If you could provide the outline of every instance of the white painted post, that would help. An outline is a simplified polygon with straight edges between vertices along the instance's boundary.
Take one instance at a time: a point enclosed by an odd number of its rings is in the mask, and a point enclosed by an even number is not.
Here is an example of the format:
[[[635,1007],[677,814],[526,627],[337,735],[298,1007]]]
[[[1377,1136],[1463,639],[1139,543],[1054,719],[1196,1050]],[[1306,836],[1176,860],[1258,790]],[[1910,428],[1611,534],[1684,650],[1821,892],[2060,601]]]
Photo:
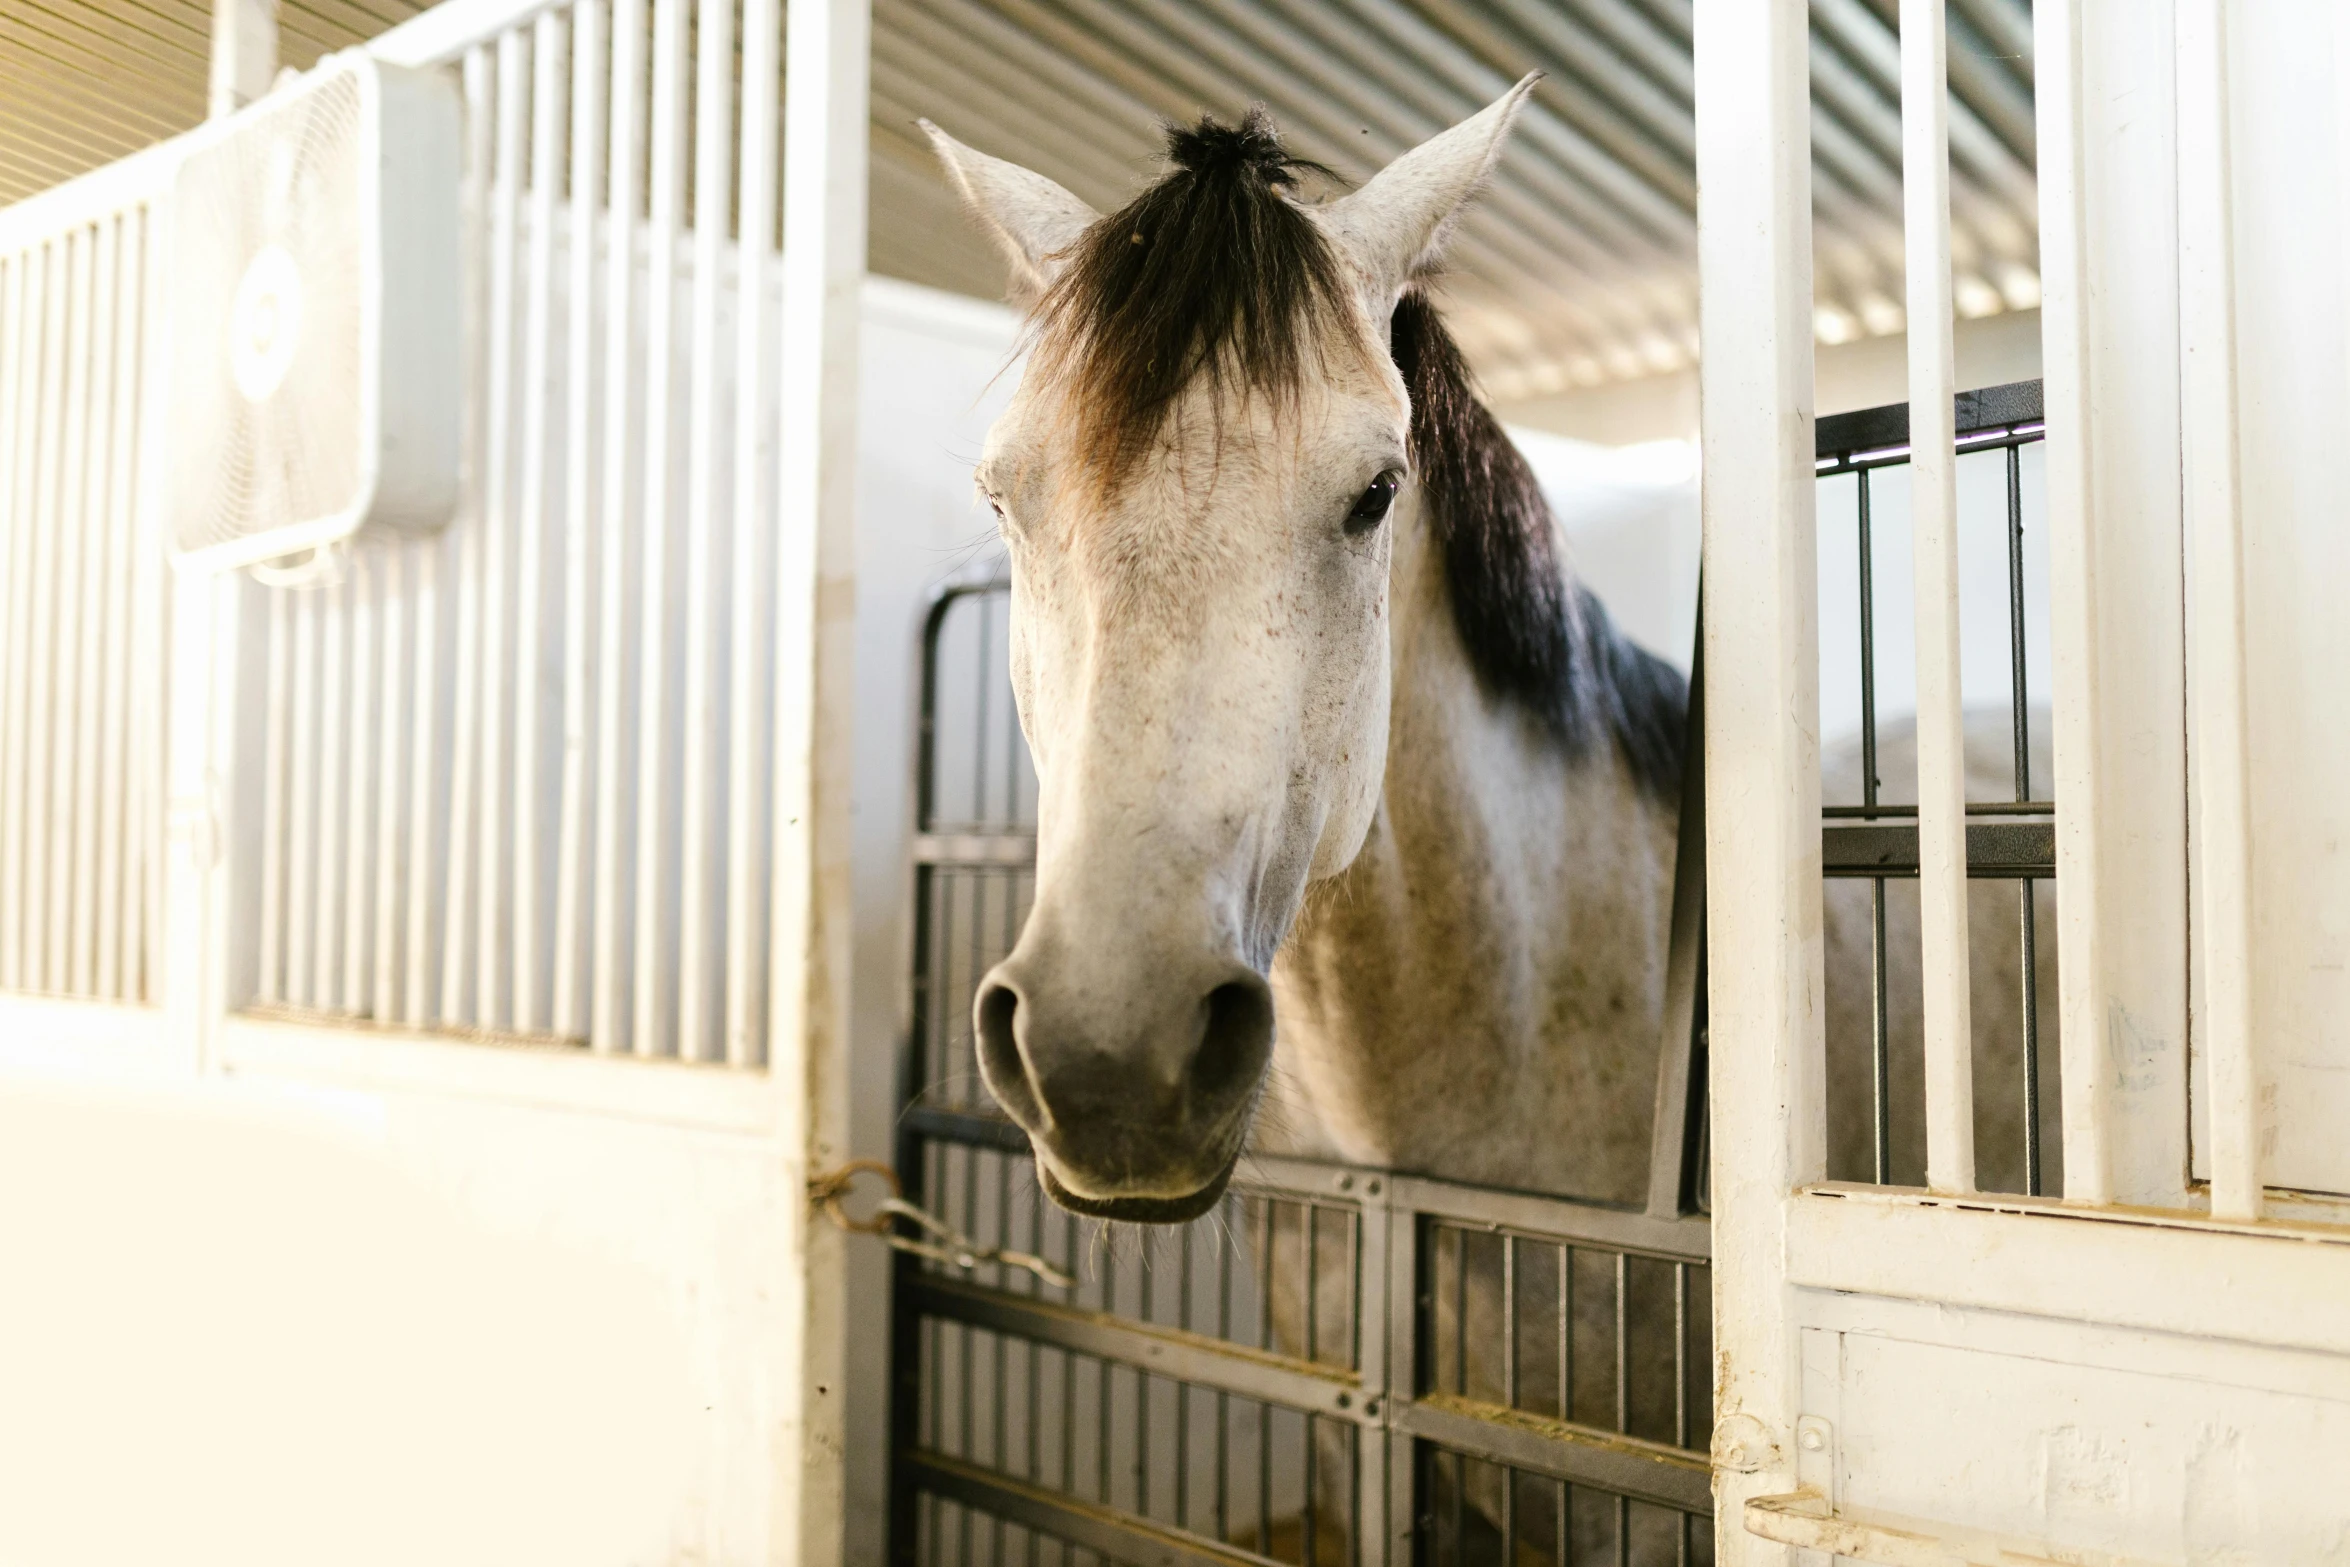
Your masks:
[[[1927,1183],[1935,1191],[1964,1193],[1975,1186],[1959,601],[1954,426],[1954,371],[1944,0],[1902,0],[1900,42],[1917,698],[1918,842],[1920,877]]]
[[[768,1057],[781,1085],[783,1167],[794,1186],[847,1155],[851,911],[849,798],[854,622],[854,536],[858,324],[866,240],[870,0],[796,0],[787,9],[784,242],[778,462],[772,1008]],[[845,1237],[796,1203],[785,1252],[798,1273],[784,1306],[785,1364],[799,1367],[798,1399],[785,1415],[778,1449],[804,1458],[783,1478],[780,1514],[797,1527],[798,1562],[817,1567],[841,1561],[844,1518]]]
[[[735,192],[732,173],[734,39],[733,0],[718,0],[699,9],[695,121],[692,309],[690,335],[683,696],[677,1023],[678,1055],[694,1061],[725,1058],[718,1030],[725,1003],[713,990],[724,982],[712,929],[724,908],[717,904],[721,857],[740,850],[720,837],[716,746],[720,716],[716,705],[719,541],[732,535],[720,528],[723,501],[720,306]],[[734,284],[737,301],[765,286],[763,276],[742,264]]]
[[[208,111],[214,119],[228,114],[266,95],[278,70],[278,0],[213,0]]]
[[[623,732],[630,715],[626,650],[630,539],[643,531],[631,527],[638,470],[636,412],[640,403],[635,374],[635,269],[645,116],[644,64],[645,0],[612,0],[609,188],[611,193],[606,276],[603,485],[599,542],[594,909],[592,920],[590,1042],[597,1051],[619,1051],[629,1039],[628,986],[624,925],[629,809],[623,790]]]
[[[770,977],[763,956],[767,889],[759,884],[767,845],[761,807],[766,803],[768,693],[767,638],[762,635],[761,543],[775,538],[774,514],[767,503],[772,459],[768,369],[773,361],[766,288],[773,260],[778,188],[777,148],[783,15],[780,0],[744,0],[742,139],[735,414],[729,718],[724,1056],[730,1065],[761,1064]]]
[[[551,674],[545,641],[546,570],[552,430],[558,412],[553,357],[557,199],[569,72],[567,17],[550,9],[533,23],[528,213],[530,230],[521,389],[522,419],[513,731],[512,1023],[518,1031],[537,1032],[548,1026],[548,982],[543,979],[545,792],[542,785],[542,735]]]
[[[2228,117],[2228,43],[2223,0],[2179,0],[2176,29],[2184,499],[2194,567],[2192,647],[2195,700],[2195,878],[2203,977],[2202,1046],[2208,1069],[2212,1214],[2220,1218],[2256,1220],[2262,1207],[2258,1081],[2252,1014],[2250,754],[2244,570],[2238,443],[2239,426]]]
[[[581,984],[583,929],[592,925],[585,904],[595,886],[589,854],[590,672],[605,670],[605,661],[591,662],[589,644],[591,572],[596,500],[592,438],[597,386],[594,333],[596,264],[606,163],[604,110],[606,86],[603,0],[578,0],[573,10],[569,231],[569,307],[566,364],[563,720],[557,846],[557,874],[551,1026],[559,1035],[577,1036],[587,1029]]]
[[[2171,123],[2175,69],[2170,0],[2119,8],[2068,0],[2041,0],[2035,9],[2051,603],[2065,1196],[2076,1200],[2176,1207],[2186,1200],[2187,885],[2185,702],[2179,480],[2177,170]]]
[[[1745,1501],[1794,1488],[1801,1369],[1785,1271],[1784,1233],[1789,1195],[1825,1175],[1821,824],[1818,754],[1808,22],[1805,0],[1698,0],[1694,15],[1701,298],[1705,333],[1701,370],[1705,579],[1735,588],[1704,595],[1706,776],[1717,1419],[1713,1435],[1718,1560],[1727,1566],[1780,1560],[1783,1552],[1743,1531]]]
[[[678,976],[665,960],[678,921],[668,846],[676,807],[669,788],[671,767],[670,569],[676,518],[672,507],[678,251],[682,240],[686,175],[685,149],[687,0],[654,0],[647,240],[651,248],[648,282],[644,418],[645,449],[641,530],[637,763],[633,1049],[638,1056],[673,1054],[674,1014],[664,1005]]]

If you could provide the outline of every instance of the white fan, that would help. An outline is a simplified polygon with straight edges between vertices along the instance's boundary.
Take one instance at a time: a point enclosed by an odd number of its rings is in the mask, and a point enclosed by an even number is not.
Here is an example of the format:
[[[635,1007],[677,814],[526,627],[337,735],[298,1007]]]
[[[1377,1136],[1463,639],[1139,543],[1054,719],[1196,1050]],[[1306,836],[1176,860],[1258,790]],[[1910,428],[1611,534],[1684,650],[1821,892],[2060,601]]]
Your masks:
[[[178,170],[172,202],[170,365],[167,431],[169,536],[181,560],[225,568],[325,554],[365,530],[423,531],[447,522],[458,498],[461,417],[460,104],[453,84],[439,73],[386,66],[351,50],[203,133]]]

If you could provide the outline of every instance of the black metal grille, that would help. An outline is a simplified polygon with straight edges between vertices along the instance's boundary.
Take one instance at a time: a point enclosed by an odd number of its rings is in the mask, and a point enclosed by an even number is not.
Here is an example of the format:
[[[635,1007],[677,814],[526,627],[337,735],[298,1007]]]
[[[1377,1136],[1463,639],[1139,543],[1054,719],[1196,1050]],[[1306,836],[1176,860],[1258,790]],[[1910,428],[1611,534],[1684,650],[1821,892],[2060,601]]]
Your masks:
[[[1101,1563],[1481,1564],[1711,1561],[1709,1474],[1700,1452],[1710,1428],[1710,1277],[1706,1223],[1677,1195],[1659,1216],[1365,1170],[1262,1157],[1246,1159],[1223,1205],[1187,1226],[1154,1232],[1075,1219],[1042,1199],[1024,1136],[997,1113],[977,1075],[969,1006],[979,978],[1015,941],[1032,892],[1036,784],[1019,738],[1004,670],[1007,596],[994,585],[943,597],[925,632],[913,1024],[900,1165],[917,1200],[981,1242],[1039,1254],[1077,1279],[1064,1291],[1017,1270],[900,1260],[895,1303],[893,1560],[928,1567]],[[1695,1188],[1682,1140],[1700,1123],[1683,1102],[1664,1159],[1676,1195]],[[1682,1019],[1694,1011],[1695,961],[1684,964]]]
[[[2016,883],[2005,896],[1987,886],[1970,893],[1970,959],[1980,974],[2004,946],[2016,957],[2016,994],[2006,1016],[1976,1029],[1978,1051],[1987,1041],[2009,1058],[1978,1064],[1977,1173],[1984,1188],[2039,1193],[2052,1183],[2054,1098],[2044,1091],[2045,1039],[2055,1025],[2037,930],[2054,910],[2055,806],[2034,788],[2051,780],[2033,756],[2047,738],[2031,699],[2031,672],[2046,649],[2027,591],[2027,512],[2037,511],[2042,492],[2035,449],[2046,440],[2039,381],[1961,394],[1956,401],[1962,548],[1997,543],[2004,555],[2007,777],[1992,799],[1971,767],[1966,845],[1969,878]],[[1860,1007],[1838,1005],[1838,979],[1853,972],[1830,955],[1830,1128],[1867,1126],[1865,1141],[1831,1135],[1831,1177],[1885,1184],[1922,1185],[1923,1068],[1918,1032],[1922,1001],[1888,942],[1917,940],[1917,806],[1888,796],[1914,786],[1915,776],[1884,778],[1880,675],[1889,647],[1879,628],[1882,475],[1910,462],[1906,404],[1820,419],[1816,430],[1824,554],[1850,519],[1858,634],[1851,651],[1858,673],[1857,798],[1831,798],[1824,807],[1823,858],[1832,900],[1857,894],[1834,883],[1866,881],[1868,904],[1866,1039],[1846,1037],[1838,1025]],[[1969,714],[1970,754],[1980,749],[1981,713]],[[1845,655],[1845,649],[1822,646],[1823,668]],[[1836,1066],[1865,1058],[1865,1073]]]

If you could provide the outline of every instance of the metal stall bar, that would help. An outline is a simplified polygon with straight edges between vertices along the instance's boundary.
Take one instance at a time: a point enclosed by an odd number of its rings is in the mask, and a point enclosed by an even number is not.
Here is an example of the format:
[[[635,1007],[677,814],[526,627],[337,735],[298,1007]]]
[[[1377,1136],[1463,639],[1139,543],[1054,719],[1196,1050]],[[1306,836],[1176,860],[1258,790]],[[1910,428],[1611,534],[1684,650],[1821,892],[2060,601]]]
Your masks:
[[[1712,1135],[1723,1156],[1712,1188],[1719,1365],[1714,1432],[1718,1559],[1725,1567],[1779,1560],[1779,1549],[1749,1538],[1737,1524],[1749,1499],[1792,1489],[1800,1383],[1786,1269],[1787,1198],[1825,1173],[1821,846],[1817,706],[1815,487],[1810,439],[1813,355],[1807,7],[1799,0],[1698,0],[1694,13],[1701,300],[1707,333],[1699,374],[1706,472],[1744,475],[1743,483],[1705,486],[1705,579],[1742,588],[1706,599],[1704,627],[1708,681],[1707,907]]]
[[[2221,0],[2179,0],[2176,20],[2185,520],[2193,553],[2194,585],[2190,639],[2195,716],[2195,879],[2204,989],[2203,1049],[2208,1059],[2212,1215],[2251,1221],[2261,1215],[2259,1080],[2252,1017],[2251,790],[2244,540],[2240,493],[2226,14]]]
[[[2169,137],[2126,134],[2124,129],[2166,121],[2177,80],[2172,50],[2140,47],[2144,20],[2134,13],[2072,0],[2039,0],[2034,9],[2043,270],[2056,794],[2065,807],[2056,827],[2065,1197],[2084,1202],[2184,1206],[2189,1157],[2186,1117],[2166,1108],[2186,1101],[2189,922],[2187,802],[2178,346],[2171,332],[2147,324],[2179,321],[2177,269],[2144,262],[2176,247],[2178,161]]]
[[[1951,295],[1947,76],[1943,0],[1902,0],[1900,42],[1903,163],[1916,623],[1918,813],[1928,1187],[1961,1194],[1975,1186],[1964,816],[1964,742],[1961,714],[1954,417],[1955,363]]]

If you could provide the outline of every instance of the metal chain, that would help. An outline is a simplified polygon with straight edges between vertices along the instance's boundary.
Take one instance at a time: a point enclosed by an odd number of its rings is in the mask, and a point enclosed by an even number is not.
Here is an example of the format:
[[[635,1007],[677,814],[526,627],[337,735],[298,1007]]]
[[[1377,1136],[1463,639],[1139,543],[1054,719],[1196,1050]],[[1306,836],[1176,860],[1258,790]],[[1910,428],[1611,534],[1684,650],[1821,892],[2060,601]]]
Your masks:
[[[1021,1269],[1058,1288],[1073,1289],[1078,1281],[1037,1255],[1005,1248],[986,1246],[957,1232],[951,1225],[903,1198],[901,1184],[895,1170],[880,1161],[858,1159],[809,1181],[809,1196],[844,1232],[876,1235],[893,1249],[967,1270],[991,1264]],[[859,1174],[876,1174],[886,1181],[891,1193],[878,1204],[871,1219],[857,1220],[850,1218],[843,1203]],[[891,1222],[901,1218],[934,1238],[927,1240],[898,1231]]]

